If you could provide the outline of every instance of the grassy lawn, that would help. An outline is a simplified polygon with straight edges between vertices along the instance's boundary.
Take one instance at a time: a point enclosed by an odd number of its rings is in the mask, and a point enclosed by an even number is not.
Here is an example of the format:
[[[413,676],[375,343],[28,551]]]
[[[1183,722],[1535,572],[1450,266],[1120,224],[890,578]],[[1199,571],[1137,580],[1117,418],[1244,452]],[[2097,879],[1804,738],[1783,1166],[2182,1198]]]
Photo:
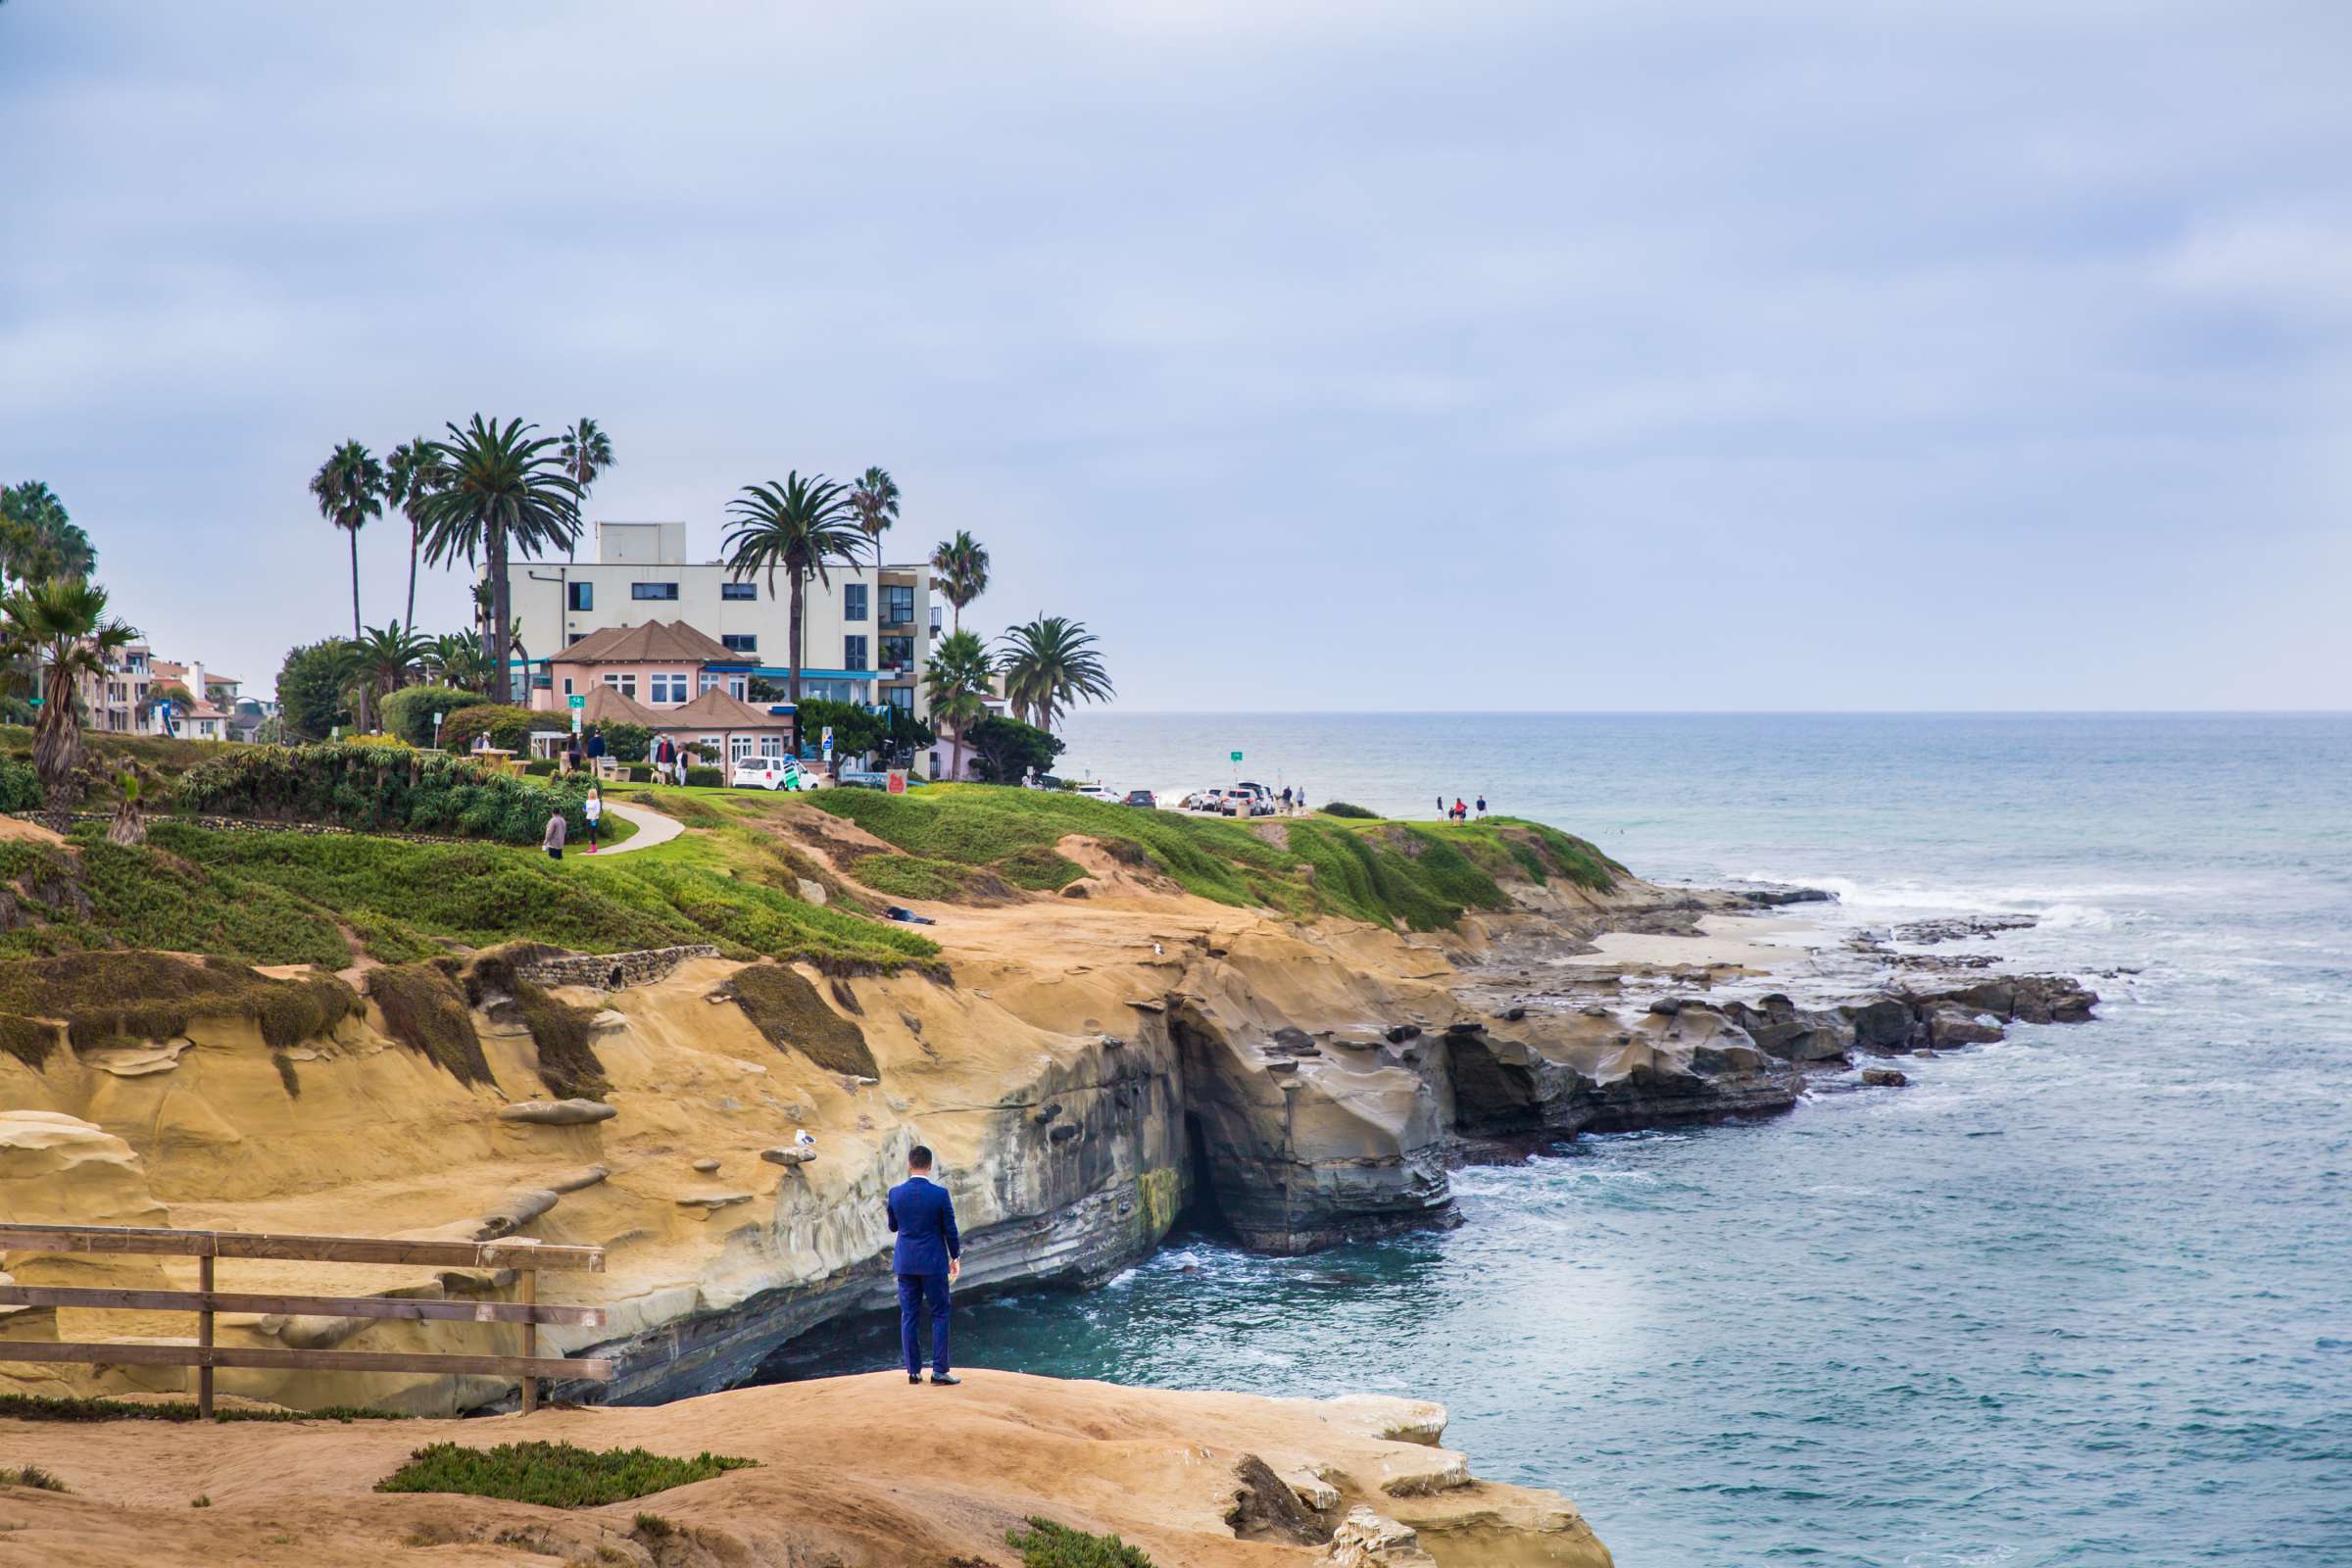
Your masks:
[[[1168,877],[1196,895],[1238,906],[1264,906],[1304,917],[1330,912],[1422,931],[1451,925],[1465,909],[1505,907],[1504,880],[1560,880],[1606,890],[1624,870],[1588,843],[1540,824],[1497,816],[1467,823],[1411,823],[1316,816],[1241,821],[1110,805],[1066,793],[977,785],[941,785],[901,796],[855,789],[821,791],[796,799],[850,820],[904,852],[906,863],[875,857],[860,862],[856,874],[871,887],[911,897],[953,898],[983,872],[1015,887],[1050,891],[1075,878],[1080,869],[1054,850],[1064,835],[1090,835],[1118,856]]]

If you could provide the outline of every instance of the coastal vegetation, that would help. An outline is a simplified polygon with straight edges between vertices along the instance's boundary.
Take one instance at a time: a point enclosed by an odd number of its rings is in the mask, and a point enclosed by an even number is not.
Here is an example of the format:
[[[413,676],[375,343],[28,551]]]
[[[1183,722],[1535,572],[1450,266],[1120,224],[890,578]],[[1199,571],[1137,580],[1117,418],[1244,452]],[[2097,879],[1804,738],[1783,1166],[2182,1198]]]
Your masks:
[[[564,429],[560,439],[558,457],[564,473],[572,482],[579,502],[583,505],[596,480],[615,465],[614,451],[609,434],[592,418],[583,416],[573,425]],[[567,560],[573,556],[573,544],[566,544]]]
[[[879,891],[933,898],[985,894],[989,878],[1013,887],[1051,891],[1084,873],[1055,848],[1066,835],[1088,836],[1136,868],[1165,876],[1188,892],[1235,906],[1266,906],[1305,919],[1327,912],[1423,931],[1451,926],[1466,909],[1507,906],[1503,881],[1562,882],[1606,890],[1624,870],[1589,843],[1540,824],[1496,816],[1470,823],[1405,823],[1310,817],[1252,824],[1122,807],[1066,793],[977,785],[940,785],[903,796],[857,790],[826,790],[808,799],[814,808],[852,820],[915,860],[904,868],[879,856],[859,861],[855,875]]]
[[[381,515],[385,498],[385,470],[365,445],[353,438],[337,445],[310,480],[309,488],[322,518],[346,535],[350,553],[354,641],[362,637],[361,597],[357,535],[370,518]]]
[[[1027,1529],[1007,1532],[1007,1544],[1022,1553],[1022,1568],[1153,1568],[1151,1559],[1138,1548],[1125,1544],[1117,1535],[1102,1536],[1078,1531],[1034,1515],[1026,1521]]]
[[[930,558],[930,565],[938,573],[942,592],[951,604],[953,615],[951,631],[960,631],[960,612],[987,589],[991,564],[988,551],[967,531],[959,530],[953,538],[939,543]]]
[[[147,1401],[10,1393],[0,1395],[0,1419],[46,1422],[152,1421],[171,1423],[188,1423],[206,1419],[193,1401],[166,1400]],[[295,1410],[270,1406],[226,1405],[218,1407],[210,1419],[219,1422],[264,1422],[385,1420],[414,1420],[411,1414],[369,1407],[331,1405]]]
[[[33,726],[32,759],[47,808],[61,822],[83,793],[78,775],[84,749],[76,685],[85,676],[103,677],[110,658],[136,638],[136,631],[107,613],[108,591],[80,577],[48,577],[20,587],[0,601],[0,644],[12,662],[28,659],[36,674],[41,706]]]
[[[991,658],[976,633],[956,629],[938,643],[925,669],[925,692],[933,721],[945,727],[951,738],[950,779],[961,776],[966,730],[986,712],[985,699],[991,692],[996,673]]]
[[[423,754],[403,746],[326,742],[294,747],[230,748],[185,771],[173,787],[173,803],[190,812],[277,822],[329,824],[364,831],[386,831],[485,838],[518,846],[537,843],[552,814],[564,814],[574,832],[585,832],[584,786],[519,778],[449,753]]]
[[[1080,702],[1106,702],[1115,694],[1095,636],[1079,621],[1058,615],[1041,616],[1007,630],[1000,640],[1000,658],[1004,693],[1014,716],[1052,732],[1064,710]]]
[[[641,1447],[593,1450],[563,1443],[528,1442],[478,1447],[451,1443],[432,1444],[414,1451],[408,1461],[374,1488],[381,1493],[458,1493],[560,1508],[591,1507],[620,1502],[757,1465],[757,1460],[703,1452],[688,1458],[657,1454]]]
[[[503,684],[509,671],[513,635],[509,567],[511,557],[572,548],[580,530],[577,486],[565,470],[555,436],[534,436],[537,426],[516,418],[502,423],[476,413],[466,427],[447,423],[448,440],[435,443],[435,487],[420,505],[426,560],[436,564],[462,555],[470,566],[479,555],[486,565],[490,598],[486,651],[494,682]]]

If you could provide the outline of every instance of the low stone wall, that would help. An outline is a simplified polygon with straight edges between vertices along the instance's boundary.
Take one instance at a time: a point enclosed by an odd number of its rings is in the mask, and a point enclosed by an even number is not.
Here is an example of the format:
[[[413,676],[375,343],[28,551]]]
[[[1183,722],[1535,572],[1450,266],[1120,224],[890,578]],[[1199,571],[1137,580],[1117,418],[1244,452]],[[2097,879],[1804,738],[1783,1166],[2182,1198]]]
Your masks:
[[[666,948],[602,955],[569,955],[545,958],[516,966],[518,977],[540,986],[575,985],[611,991],[658,982],[689,959],[719,957],[719,949],[710,945],[683,945]]]

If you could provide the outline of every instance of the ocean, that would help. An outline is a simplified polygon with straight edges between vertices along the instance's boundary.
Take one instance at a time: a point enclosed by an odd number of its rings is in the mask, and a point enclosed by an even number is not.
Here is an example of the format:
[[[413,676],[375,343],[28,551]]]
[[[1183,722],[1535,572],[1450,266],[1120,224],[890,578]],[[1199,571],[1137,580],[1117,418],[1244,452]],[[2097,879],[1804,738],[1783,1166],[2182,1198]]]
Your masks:
[[[1777,880],[1834,889],[1840,903],[1801,914],[1862,929],[1936,914],[2026,912],[2040,923],[1992,940],[2020,968],[2082,974],[2107,998],[2095,1024],[2014,1028],[2005,1043],[1906,1064],[1912,1088],[1858,1093],[1828,1085],[1786,1117],[1573,1141],[1515,1164],[1458,1172],[1463,1225],[1290,1260],[1254,1257],[1194,1233],[1103,1290],[985,1299],[958,1314],[959,1359],[1037,1373],[1299,1396],[1377,1390],[1442,1400],[1479,1474],[1566,1492],[1626,1567],[1802,1563],[1821,1568],[2352,1563],[2352,716],[2011,716],[1136,715],[1080,711],[1062,771],[1172,793],[1246,777],[1407,815],[1458,795],[1588,836],[1639,874],[1661,881]],[[896,1327],[865,1320],[808,1345],[798,1374],[889,1364]]]

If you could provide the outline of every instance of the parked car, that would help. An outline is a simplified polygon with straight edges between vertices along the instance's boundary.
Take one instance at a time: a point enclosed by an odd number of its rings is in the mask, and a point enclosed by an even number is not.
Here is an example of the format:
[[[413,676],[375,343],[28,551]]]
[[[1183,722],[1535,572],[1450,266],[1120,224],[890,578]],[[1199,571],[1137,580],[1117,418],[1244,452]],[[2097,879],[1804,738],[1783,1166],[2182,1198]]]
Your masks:
[[[1220,812],[1222,790],[1212,788],[1194,792],[1188,796],[1183,804],[1186,809],[1214,814]]]
[[[739,760],[732,764],[728,780],[732,787],[781,790],[787,787],[788,770],[792,760],[780,757],[754,756]]]
[[[1148,789],[1135,789],[1126,794],[1123,804],[1127,806],[1150,808],[1156,808],[1158,805],[1155,794]]]
[[[1084,798],[1109,804],[1118,804],[1121,798],[1106,786],[1100,783],[1087,783],[1079,786],[1074,793]]]
[[[1262,786],[1246,782],[1222,792],[1219,808],[1222,814],[1229,816],[1274,815],[1276,808],[1273,799],[1264,793]]]

